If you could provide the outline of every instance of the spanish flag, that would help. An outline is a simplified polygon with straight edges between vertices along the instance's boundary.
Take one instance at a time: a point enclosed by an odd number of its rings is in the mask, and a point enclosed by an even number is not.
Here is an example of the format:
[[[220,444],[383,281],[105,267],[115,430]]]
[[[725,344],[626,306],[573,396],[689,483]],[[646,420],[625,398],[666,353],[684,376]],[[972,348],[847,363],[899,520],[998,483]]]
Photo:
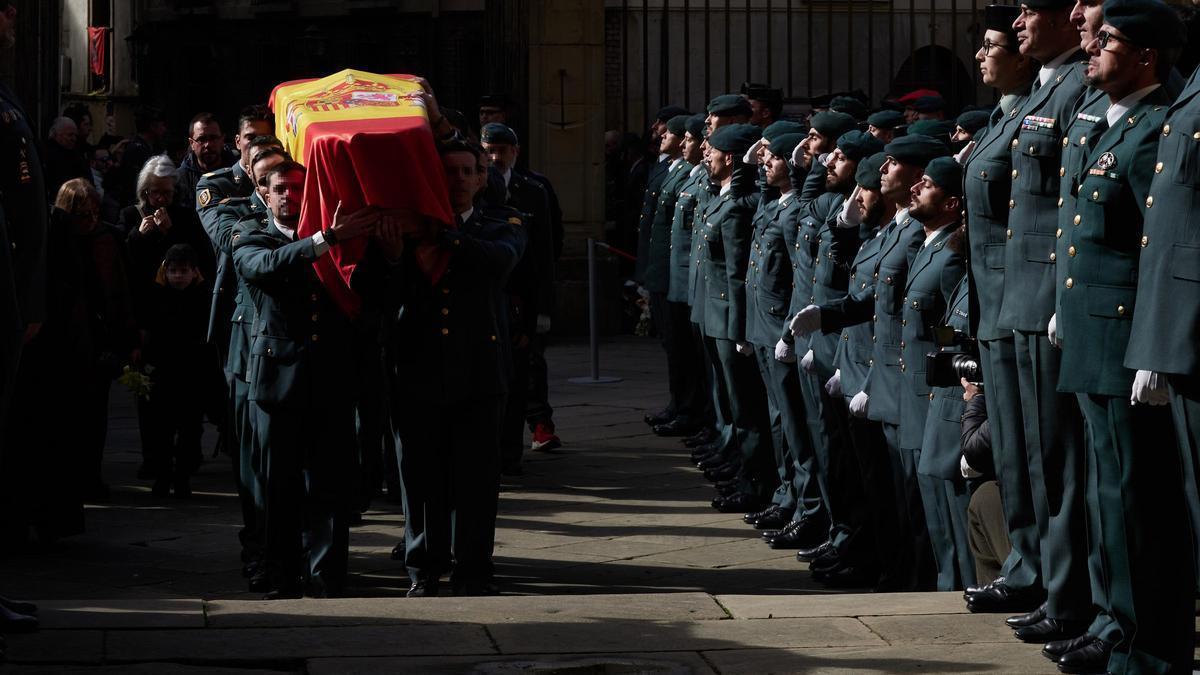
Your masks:
[[[320,79],[287,82],[275,87],[270,100],[276,117],[276,133],[292,157],[307,167],[304,201],[297,235],[306,237],[329,227],[340,200],[343,213],[352,213],[366,206],[415,211],[448,227],[455,223],[449,204],[444,175],[426,113],[420,84],[407,75],[383,75],[348,69]],[[364,238],[342,243],[314,263],[318,276],[340,306],[352,317],[358,313],[361,301],[348,285],[351,276],[367,245]],[[423,270],[436,282],[448,265],[448,256],[430,242],[417,244],[416,254]]]

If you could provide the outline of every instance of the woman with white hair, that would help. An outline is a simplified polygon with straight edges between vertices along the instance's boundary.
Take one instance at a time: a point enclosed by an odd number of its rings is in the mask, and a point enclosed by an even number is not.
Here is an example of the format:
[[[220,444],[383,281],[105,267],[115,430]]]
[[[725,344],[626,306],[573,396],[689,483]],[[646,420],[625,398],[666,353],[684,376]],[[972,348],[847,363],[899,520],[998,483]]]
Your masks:
[[[121,228],[127,231],[127,246],[131,263],[130,284],[133,295],[135,314],[139,329],[144,329],[147,323],[151,296],[166,250],[177,244],[187,244],[197,253],[199,270],[207,284],[215,277],[215,258],[213,247],[194,210],[179,205],[176,196],[177,167],[166,154],[150,157],[139,172],[136,183],[136,203],[121,211]],[[224,390],[220,372],[214,357],[213,382],[198,382],[195,386],[205,389]],[[143,459],[147,452],[147,422],[141,399],[139,399],[139,423],[143,445]],[[151,478],[144,462],[138,478]]]

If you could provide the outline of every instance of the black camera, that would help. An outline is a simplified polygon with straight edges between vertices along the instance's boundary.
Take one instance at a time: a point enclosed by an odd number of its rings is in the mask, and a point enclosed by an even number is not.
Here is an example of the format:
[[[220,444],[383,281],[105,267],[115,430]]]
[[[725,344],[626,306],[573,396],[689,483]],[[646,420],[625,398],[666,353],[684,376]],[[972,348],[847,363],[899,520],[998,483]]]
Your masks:
[[[934,328],[934,336],[938,351],[926,355],[926,381],[929,386],[946,388],[960,386],[962,378],[974,384],[982,384],[982,377],[977,341],[948,325]]]

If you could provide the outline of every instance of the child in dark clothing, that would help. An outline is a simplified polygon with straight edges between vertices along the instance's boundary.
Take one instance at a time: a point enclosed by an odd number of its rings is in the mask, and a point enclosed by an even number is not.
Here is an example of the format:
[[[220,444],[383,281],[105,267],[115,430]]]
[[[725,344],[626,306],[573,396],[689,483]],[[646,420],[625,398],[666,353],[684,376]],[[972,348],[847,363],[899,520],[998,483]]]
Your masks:
[[[203,428],[205,381],[217,356],[206,341],[210,294],[199,270],[197,254],[189,244],[177,244],[167,250],[148,298],[145,339],[142,355],[153,384],[146,406],[151,420],[147,457],[154,479],[153,496],[168,497],[173,486],[175,496],[183,498],[191,495],[189,477],[195,471]]]

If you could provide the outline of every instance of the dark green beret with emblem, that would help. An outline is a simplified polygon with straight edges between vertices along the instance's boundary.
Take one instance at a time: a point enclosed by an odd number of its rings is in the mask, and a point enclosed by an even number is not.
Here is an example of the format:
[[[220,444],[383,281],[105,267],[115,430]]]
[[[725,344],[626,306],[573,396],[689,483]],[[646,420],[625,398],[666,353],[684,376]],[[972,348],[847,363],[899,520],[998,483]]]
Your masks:
[[[789,120],[779,120],[763,128],[762,135],[763,138],[771,141],[785,134],[802,133],[806,133],[807,129],[803,124]]]
[[[884,143],[867,132],[856,130],[845,133],[838,138],[837,146],[845,157],[853,161],[859,161],[883,150]]]
[[[1134,46],[1151,49],[1169,49],[1183,46],[1187,40],[1187,32],[1183,22],[1174,8],[1158,0],[1106,0],[1103,4],[1104,22],[1120,31]]]
[[[934,184],[950,195],[961,196],[962,192],[962,166],[951,157],[938,157],[929,161],[925,168],[924,174],[929,177]]]
[[[688,117],[686,125],[686,132],[694,137],[699,139],[703,137],[705,126],[705,116],[702,114],[697,114]]]
[[[504,124],[496,123],[489,123],[484,125],[481,131],[481,139],[482,143],[499,144],[518,145],[518,141],[517,136],[513,130]]]
[[[846,132],[857,128],[857,122],[854,117],[845,113],[830,111],[814,114],[810,121],[811,127],[826,138],[836,139]]]
[[[676,105],[669,105],[660,109],[656,115],[656,119],[661,122],[666,123],[672,118],[679,115],[687,115],[692,114],[688,110]]]
[[[829,106],[830,110],[849,114],[857,120],[861,120],[867,117],[867,108],[865,104],[857,98],[850,96],[835,96],[830,102]]]
[[[991,115],[991,111],[975,110],[962,113],[955,121],[956,126],[961,128],[969,133],[973,134],[985,127],[988,123]]]
[[[750,105],[747,99],[738,94],[725,94],[713,98],[708,105],[707,112],[716,117],[739,116],[750,116],[752,112]]]
[[[891,130],[904,123],[904,116],[902,112],[891,110],[882,110],[870,115],[867,119],[868,124],[882,130]]]
[[[884,148],[884,152],[890,157],[901,163],[924,167],[934,158],[948,156],[950,152],[949,146],[937,139],[923,134],[911,134],[895,139]]]
[[[912,134],[929,136],[942,141],[948,143],[955,129],[955,122],[947,120],[919,120],[907,126],[907,134]]]
[[[883,165],[887,160],[887,153],[883,152],[879,152],[859,162],[855,175],[856,183],[866,189],[877,190],[881,189],[881,173]]]
[[[795,149],[806,137],[806,133],[784,133],[772,139],[768,148],[769,152],[773,155],[787,159],[791,157]]]
[[[709,146],[721,152],[732,153],[739,157],[745,153],[755,142],[761,138],[761,130],[756,126],[748,124],[734,124],[721,127],[712,132],[708,139]]]
[[[668,131],[674,135],[682,137],[687,129],[687,122],[690,118],[690,115],[682,114],[670,118],[666,123]]]

